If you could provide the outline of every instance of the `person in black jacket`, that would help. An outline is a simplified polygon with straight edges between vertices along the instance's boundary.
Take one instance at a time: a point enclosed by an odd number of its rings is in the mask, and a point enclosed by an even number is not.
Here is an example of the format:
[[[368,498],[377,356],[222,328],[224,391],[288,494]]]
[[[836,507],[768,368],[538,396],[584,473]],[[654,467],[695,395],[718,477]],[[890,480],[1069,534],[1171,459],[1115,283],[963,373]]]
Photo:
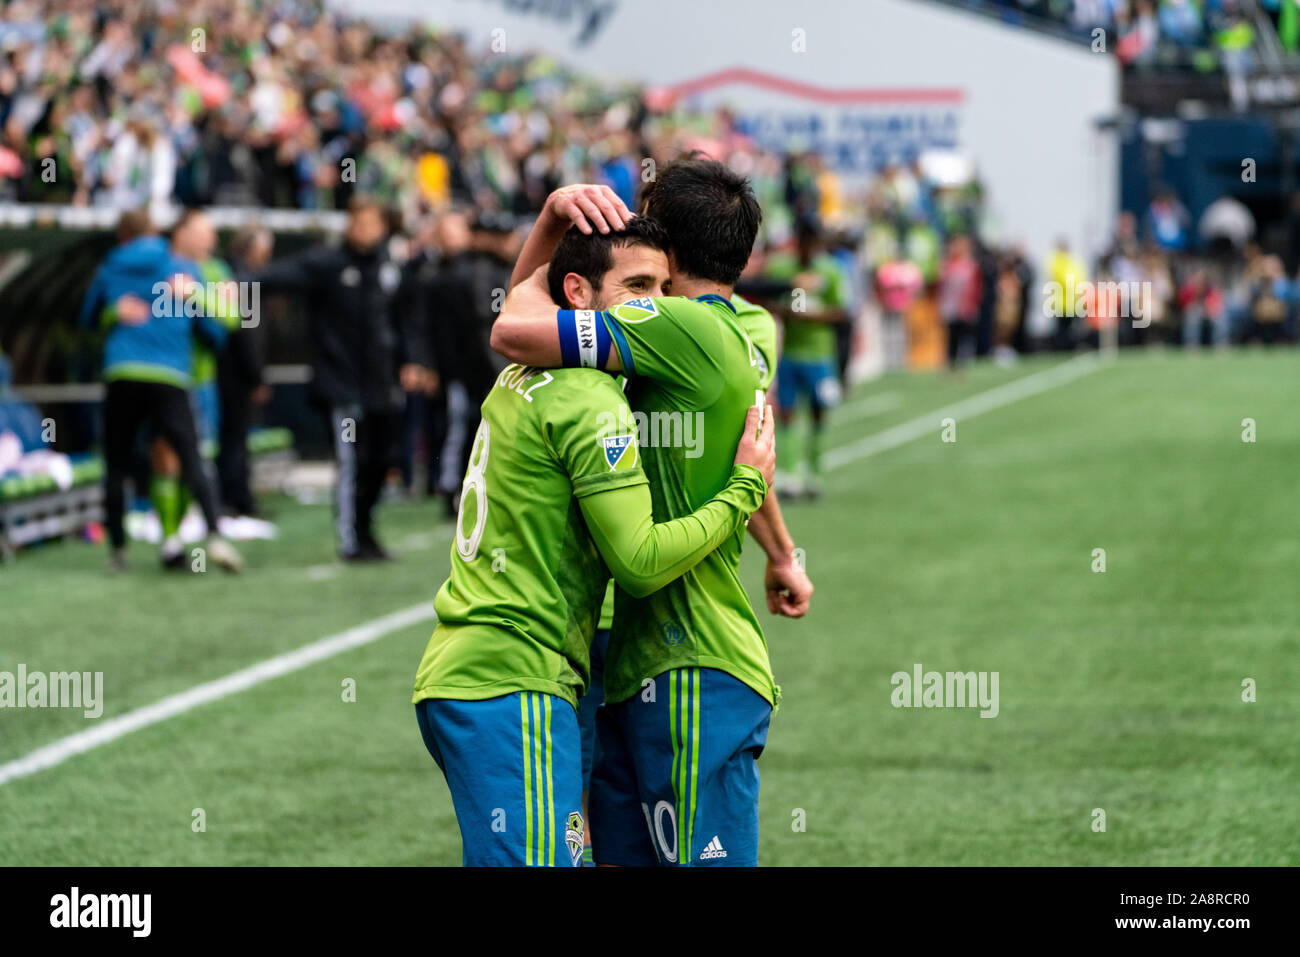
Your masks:
[[[313,394],[328,415],[338,469],[335,508],[340,556],[347,561],[385,560],[391,557],[375,538],[371,517],[390,467],[395,464],[405,391],[428,387],[432,380],[432,357],[418,298],[402,290],[403,270],[388,256],[385,243],[388,227],[383,207],[370,197],[353,196],[343,245],[315,248],[268,266],[256,276],[269,287],[291,287],[304,296],[311,325]]]
[[[506,362],[490,348],[491,329],[505,296],[518,246],[512,218],[493,213],[479,213],[471,223],[462,212],[446,212],[439,223],[438,238],[443,254],[424,301],[434,317],[441,367],[441,377],[446,390],[446,431],[439,463],[438,489],[445,495],[448,515],[456,515],[462,475],[479,421],[479,408]]]
[[[264,330],[260,324],[260,316],[255,315],[228,339],[226,347],[218,357],[217,379],[221,408],[217,466],[223,503],[226,509],[236,515],[256,515],[257,509],[251,489],[247,443],[253,405],[265,403],[270,390],[263,382],[263,354]],[[264,226],[250,225],[239,230],[231,241],[230,249],[233,279],[240,283],[252,281],[253,274],[270,262],[273,246],[273,236]]]
[[[435,223],[430,220],[422,224],[412,239],[412,253],[405,266],[404,293],[418,299],[418,303],[404,304],[404,308],[416,308],[422,312],[428,324],[424,332],[429,342],[438,342],[437,355],[438,365],[431,388],[407,390],[402,439],[402,484],[408,495],[414,497],[416,493],[416,463],[419,447],[423,444],[425,453],[425,494],[430,498],[438,493],[439,462],[447,427],[445,391],[440,387],[440,379],[445,377],[449,354],[440,338],[437,321],[441,306],[435,296],[443,255],[435,239]]]

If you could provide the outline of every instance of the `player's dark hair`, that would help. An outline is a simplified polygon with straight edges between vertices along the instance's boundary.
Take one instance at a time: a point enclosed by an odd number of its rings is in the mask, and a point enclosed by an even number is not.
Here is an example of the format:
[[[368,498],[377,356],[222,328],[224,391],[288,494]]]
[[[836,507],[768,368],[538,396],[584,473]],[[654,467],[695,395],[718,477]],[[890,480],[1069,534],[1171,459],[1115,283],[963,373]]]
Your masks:
[[[604,234],[594,231],[586,235],[573,226],[563,235],[551,259],[547,275],[548,289],[554,302],[566,308],[572,307],[564,294],[563,281],[567,274],[575,273],[588,281],[595,288],[599,288],[605,274],[613,267],[613,249],[631,246],[644,246],[667,253],[669,249],[668,237],[662,226],[653,220],[643,216],[634,216],[627,221],[623,230]]]
[[[694,153],[665,165],[642,192],[642,211],[664,226],[672,245],[677,269],[690,276],[732,286],[738,280],[749,259],[762,217],[760,208],[749,180],[719,162]]]

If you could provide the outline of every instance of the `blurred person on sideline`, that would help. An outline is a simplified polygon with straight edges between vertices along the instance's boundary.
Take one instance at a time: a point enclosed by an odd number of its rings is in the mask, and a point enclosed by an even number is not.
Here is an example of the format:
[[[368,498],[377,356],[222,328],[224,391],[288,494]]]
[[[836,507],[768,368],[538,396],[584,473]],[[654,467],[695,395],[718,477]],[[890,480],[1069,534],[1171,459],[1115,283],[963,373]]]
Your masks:
[[[1024,289],[1014,253],[1004,252],[997,259],[993,311],[993,354],[996,361],[1004,364],[1014,362],[1017,352],[1015,347],[1016,339],[1023,321]]]
[[[200,285],[203,312],[221,324],[225,334],[221,341],[200,337],[194,339],[189,391],[200,455],[208,483],[216,490],[219,486],[216,472],[209,460],[218,437],[219,401],[216,378],[217,355],[229,344],[231,334],[239,329],[238,295],[232,286],[225,285],[231,276],[226,264],[213,256],[217,240],[216,231],[209,217],[199,209],[186,209],[172,227],[170,243],[172,256],[193,266],[192,273]],[[148,453],[153,477],[150,488],[150,496],[160,523],[167,560],[171,567],[183,567],[184,556],[180,547],[179,529],[191,501],[182,480],[180,456],[164,436],[153,435]]]
[[[421,222],[412,238],[409,258],[405,265],[404,295],[416,298],[418,302],[404,303],[401,308],[418,310],[426,322],[425,335],[428,341],[437,344],[436,357],[437,365],[429,388],[407,389],[402,431],[402,452],[401,465],[402,485],[409,497],[415,498],[417,454],[423,446],[425,465],[424,495],[432,497],[437,493],[441,454],[447,431],[446,394],[443,386],[452,370],[448,367],[449,352],[440,334],[439,317],[445,306],[439,294],[439,275],[455,254],[454,243],[451,247],[438,243],[438,235],[448,214],[438,220],[430,217]]]
[[[372,198],[357,194],[350,202],[344,242],[337,247],[320,246],[269,264],[253,275],[268,287],[297,290],[304,298],[312,331],[313,394],[326,414],[335,451],[337,478],[334,499],[338,552],[344,562],[391,560],[392,556],[375,537],[373,515],[390,467],[396,464],[405,389],[433,388],[431,346],[426,337],[424,317],[418,308],[402,309],[402,304],[419,304],[419,297],[401,296],[402,269],[388,257],[387,244],[388,222],[384,207]]]
[[[175,305],[194,296],[196,266],[175,256],[164,238],[155,234],[144,211],[125,213],[119,221],[116,246],[96,273],[84,298],[80,318],[83,326],[92,329],[97,322],[109,329],[104,346],[104,431],[106,512],[111,552],[110,569],[116,572],[127,570],[124,486],[139,428],[146,425],[176,453],[181,477],[201,506],[207,526],[206,556],[230,572],[242,570],[242,558],[218,533],[217,498],[203,470],[189,393],[193,358],[193,336],[198,333],[217,345],[224,339],[224,328],[202,309],[195,315]],[[184,551],[177,535],[164,538],[161,556],[166,567],[183,567]]]
[[[1049,259],[1047,271],[1050,281],[1059,291],[1057,295],[1048,297],[1055,323],[1051,341],[1052,348],[1058,351],[1072,350],[1074,343],[1073,335],[1074,321],[1080,310],[1080,295],[1089,280],[1088,272],[1082,261],[1071,252],[1069,242],[1061,237]],[[1072,295],[1076,298],[1072,305],[1068,300]]]
[[[1174,308],[1176,301],[1176,288],[1167,257],[1152,244],[1141,259],[1141,281],[1150,283],[1151,293],[1149,307],[1148,324],[1144,328],[1131,325],[1134,343],[1139,345],[1163,341],[1168,342],[1173,340]]]
[[[778,495],[819,497],[822,471],[821,451],[827,411],[839,403],[842,394],[837,365],[836,325],[850,321],[848,292],[841,265],[826,251],[821,230],[812,221],[804,220],[797,225],[795,252],[770,255],[766,262],[767,277],[789,282],[793,290],[776,305],[772,312],[783,320],[784,334],[776,378],[778,435],[777,442],[780,470],[777,483]],[[800,404],[805,397],[810,407],[810,426],[803,456],[791,430]]]
[[[1251,324],[1247,334],[1249,340],[1253,339],[1270,346],[1283,341],[1286,334],[1286,325],[1292,305],[1293,293],[1290,282],[1287,280],[1281,259],[1273,254],[1263,257],[1260,273],[1253,287],[1250,306]]]
[[[1181,342],[1186,349],[1198,349],[1206,339],[1218,348],[1227,344],[1228,324],[1224,318],[1223,294],[1219,284],[1213,281],[1208,267],[1199,263],[1191,269],[1178,291],[1178,301],[1182,314]]]
[[[506,362],[490,347],[491,328],[501,308],[519,245],[512,216],[482,211],[471,220],[461,213],[446,214],[439,232],[440,240],[449,253],[447,267],[442,271],[434,292],[439,346],[448,352],[445,360],[447,428],[440,459],[439,490],[445,495],[448,514],[456,514],[464,466],[480,419],[479,408]]]
[[[264,405],[270,399],[270,386],[264,382],[264,348],[265,332],[260,315],[254,314],[232,337],[218,359],[217,378],[220,402],[219,441],[217,464],[224,508],[233,515],[256,517],[258,510],[251,488],[247,441],[254,407]],[[229,248],[232,278],[243,289],[253,281],[252,276],[271,261],[274,240],[270,231],[262,225],[250,224],[239,229],[231,240]],[[251,301],[258,305],[261,298],[255,295]]]
[[[973,346],[982,293],[980,265],[975,256],[972,239],[964,234],[951,237],[941,268],[939,292],[940,314],[947,330],[947,360],[950,371],[957,369],[965,344]]]

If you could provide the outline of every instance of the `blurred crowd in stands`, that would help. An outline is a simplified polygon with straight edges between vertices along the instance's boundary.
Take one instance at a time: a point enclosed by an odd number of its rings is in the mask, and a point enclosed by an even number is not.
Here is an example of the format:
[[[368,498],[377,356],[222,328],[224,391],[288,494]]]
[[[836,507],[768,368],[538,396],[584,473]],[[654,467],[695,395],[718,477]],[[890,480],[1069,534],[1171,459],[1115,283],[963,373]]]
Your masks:
[[[607,183],[630,205],[650,167],[697,148],[751,176],[766,218],[749,280],[762,279],[765,255],[793,252],[797,234],[810,232],[845,271],[844,306],[852,316],[873,299],[888,317],[900,317],[922,296],[935,301],[944,323],[963,323],[949,339],[971,340],[978,354],[1072,346],[1087,333],[1043,317],[1041,282],[1054,279],[1064,262],[1082,276],[1145,276],[1160,290],[1157,330],[1188,312],[1227,316],[1232,338],[1244,338],[1263,276],[1276,274],[1280,263],[1262,254],[1242,255],[1250,234],[1234,236],[1233,255],[1204,266],[1190,254],[1200,240],[1175,197],[1161,193],[1139,220],[1131,219],[1098,263],[1095,250],[1061,250],[1047,263],[1031,263],[1016,243],[983,243],[985,198],[977,175],[937,174],[912,155],[883,168],[865,193],[850,193],[815,153],[775,156],[758,149],[728,112],[689,113],[664,93],[632,86],[618,88],[570,73],[545,56],[481,55],[457,36],[416,28],[392,35],[326,10],[320,0],[200,0],[179,4],[124,0],[11,0],[0,14],[0,200],[63,202],[121,209],[234,205],[305,209],[344,209],[355,194],[376,198],[389,209],[394,259],[437,263],[466,251],[507,262],[523,227],[555,186],[580,181]],[[1114,29],[1121,45],[1136,31],[1199,44],[1232,31],[1246,9],[1230,0],[1001,0],[1003,8]],[[1296,296],[1286,291],[1284,332],[1290,334]],[[848,323],[838,330],[841,371],[849,348]]]
[[[960,5],[989,7],[1010,23],[1051,22],[1091,40],[1098,28],[1106,32],[1106,51],[1113,51],[1126,66],[1186,66],[1203,71],[1219,69],[1241,72],[1249,71],[1256,62],[1254,51],[1263,29],[1270,44],[1276,38],[1278,50],[1295,54],[1300,36],[1300,20],[1293,0],[956,0]]]

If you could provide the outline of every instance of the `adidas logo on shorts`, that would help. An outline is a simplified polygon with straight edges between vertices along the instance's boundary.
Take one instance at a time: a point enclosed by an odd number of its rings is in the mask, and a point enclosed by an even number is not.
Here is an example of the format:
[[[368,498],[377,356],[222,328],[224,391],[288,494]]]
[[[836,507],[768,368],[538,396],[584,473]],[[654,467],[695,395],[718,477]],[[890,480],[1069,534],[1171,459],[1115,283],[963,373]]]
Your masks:
[[[704,860],[727,858],[727,853],[720,843],[719,837],[716,834],[701,853],[699,859]]]

